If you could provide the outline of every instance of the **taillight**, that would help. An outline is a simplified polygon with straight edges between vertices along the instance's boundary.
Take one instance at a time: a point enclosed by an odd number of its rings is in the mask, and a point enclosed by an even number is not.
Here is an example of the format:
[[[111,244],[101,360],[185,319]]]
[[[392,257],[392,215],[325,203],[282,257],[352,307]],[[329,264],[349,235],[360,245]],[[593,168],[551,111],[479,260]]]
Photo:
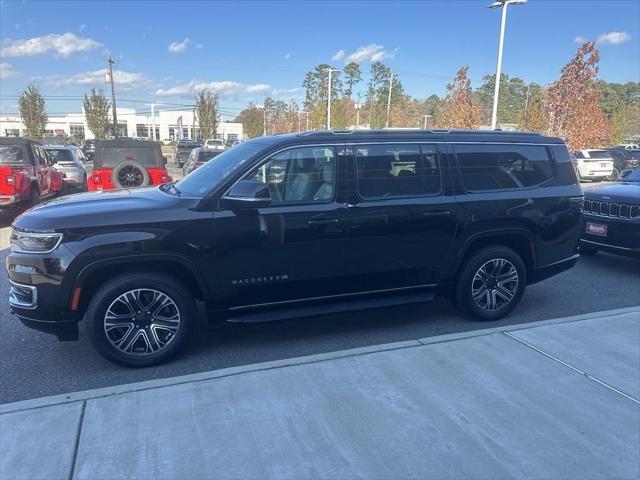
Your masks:
[[[160,178],[161,183],[166,183],[172,181],[173,179],[171,176],[166,173],[163,173]]]
[[[95,183],[101,183],[101,179],[99,175],[92,175],[92,182]]]
[[[15,175],[9,175],[7,176],[6,177],[6,181],[7,185],[10,185],[15,186],[16,184],[16,179]]]

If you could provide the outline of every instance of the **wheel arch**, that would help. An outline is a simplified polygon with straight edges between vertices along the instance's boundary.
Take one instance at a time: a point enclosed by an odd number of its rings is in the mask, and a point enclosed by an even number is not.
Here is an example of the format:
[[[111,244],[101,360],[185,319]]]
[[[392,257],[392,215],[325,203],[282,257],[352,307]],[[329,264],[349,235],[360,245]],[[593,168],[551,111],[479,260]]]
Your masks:
[[[164,255],[127,256],[97,261],[86,266],[82,269],[76,278],[71,289],[67,304],[73,306],[76,302],[76,312],[82,317],[93,295],[101,285],[110,278],[126,273],[140,272],[140,271],[165,275],[175,278],[185,285],[193,294],[195,300],[207,300],[209,296],[209,290],[203,278],[192,262],[177,255]],[[78,287],[80,291],[78,299],[73,298]]]

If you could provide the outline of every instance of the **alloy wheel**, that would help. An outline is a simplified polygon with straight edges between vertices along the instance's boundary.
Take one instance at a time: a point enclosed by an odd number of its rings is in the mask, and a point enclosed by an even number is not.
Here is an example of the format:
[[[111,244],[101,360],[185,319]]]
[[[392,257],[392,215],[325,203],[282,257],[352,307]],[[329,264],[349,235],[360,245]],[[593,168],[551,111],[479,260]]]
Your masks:
[[[515,296],[518,290],[519,278],[517,270],[511,262],[503,258],[495,258],[484,263],[476,272],[471,283],[471,292],[474,303],[480,308],[487,311],[495,311],[503,307],[511,302]]]
[[[165,349],[174,339],[180,327],[181,319],[179,310],[175,302],[166,294],[154,289],[134,289],[126,292],[117,297],[109,306],[104,317],[104,332],[111,345],[126,354],[138,356],[150,355]]]
[[[137,187],[142,186],[144,181],[144,177],[142,173],[139,168],[133,165],[128,165],[121,169],[118,173],[118,180],[121,185],[126,188]]]

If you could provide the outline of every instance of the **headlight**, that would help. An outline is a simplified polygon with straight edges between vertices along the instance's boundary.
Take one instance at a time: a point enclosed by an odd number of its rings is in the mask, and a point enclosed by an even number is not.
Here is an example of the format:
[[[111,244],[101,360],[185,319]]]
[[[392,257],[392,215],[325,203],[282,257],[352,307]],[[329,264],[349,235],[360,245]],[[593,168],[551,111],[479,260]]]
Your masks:
[[[13,228],[10,240],[12,252],[21,253],[49,253],[55,250],[59,245],[63,236],[61,233],[36,233],[17,231]]]

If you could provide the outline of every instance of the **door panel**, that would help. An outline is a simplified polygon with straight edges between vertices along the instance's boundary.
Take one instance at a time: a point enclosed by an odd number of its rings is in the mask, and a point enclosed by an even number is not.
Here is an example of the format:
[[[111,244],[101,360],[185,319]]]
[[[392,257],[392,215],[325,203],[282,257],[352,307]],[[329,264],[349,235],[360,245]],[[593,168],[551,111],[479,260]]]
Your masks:
[[[245,177],[266,182],[272,194],[272,205],[251,211],[233,211],[222,208],[214,214],[215,221],[214,232],[215,237],[218,292],[223,307],[236,307],[293,300],[342,293],[341,281],[345,274],[346,204],[340,194],[341,182],[337,181],[343,168],[344,155],[337,156],[333,147],[293,148],[277,154]]]
[[[355,190],[348,207],[349,231],[348,255],[351,281],[361,291],[400,288],[436,284],[447,278],[451,260],[451,252],[456,230],[456,207],[448,183],[448,177],[441,174],[445,155],[434,145],[389,145],[365,146],[354,146],[356,179]]]

